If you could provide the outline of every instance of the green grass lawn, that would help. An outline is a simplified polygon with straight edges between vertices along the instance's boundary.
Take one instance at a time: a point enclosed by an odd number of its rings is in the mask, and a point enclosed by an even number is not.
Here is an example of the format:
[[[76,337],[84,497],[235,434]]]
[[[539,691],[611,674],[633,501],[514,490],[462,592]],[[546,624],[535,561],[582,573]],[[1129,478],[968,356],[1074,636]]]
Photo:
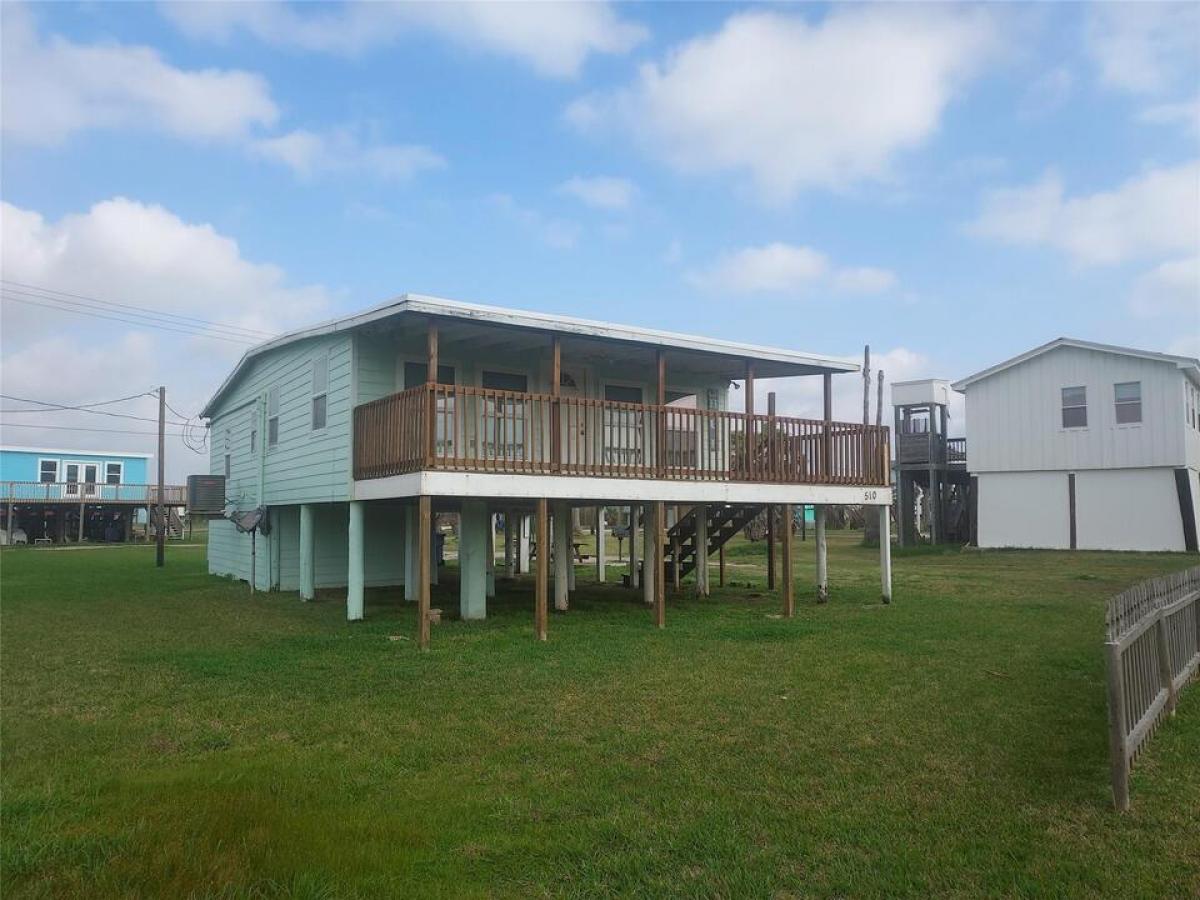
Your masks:
[[[1200,896],[1200,685],[1184,692],[1177,717],[1160,730],[1134,772],[1132,812],[1114,814],[1109,794],[1102,651],[1104,599],[1137,579],[1186,566],[1183,555],[938,551],[895,552],[895,604],[879,605],[877,552],[856,547],[857,535],[832,536],[830,604],[814,605],[812,545],[797,543],[798,614],[783,621],[777,598],[763,591],[762,545],[739,544],[729,551],[731,585],[708,600],[669,595],[666,630],[657,630],[635,593],[594,583],[583,565],[571,613],[551,615],[548,643],[532,640],[532,583],[503,586],[486,623],[442,622],[425,655],[414,647],[415,612],[392,591],[368,592],[367,621],[348,626],[338,591],[305,605],[289,594],[249,594],[246,586],[206,576],[203,548],[171,546],[165,571],[155,571],[149,546],[80,552],[14,548],[1,554],[0,681],[3,702],[0,885],[4,897],[164,897],[665,896],[758,897]],[[449,612],[457,607],[449,572],[433,601]]]

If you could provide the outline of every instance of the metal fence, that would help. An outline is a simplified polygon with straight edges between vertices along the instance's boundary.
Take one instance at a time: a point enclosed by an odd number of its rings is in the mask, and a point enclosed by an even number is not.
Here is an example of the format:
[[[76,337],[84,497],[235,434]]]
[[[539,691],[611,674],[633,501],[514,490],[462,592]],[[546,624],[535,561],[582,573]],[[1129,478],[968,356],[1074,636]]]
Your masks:
[[[1163,718],[1174,714],[1178,694],[1200,668],[1200,565],[1186,570],[1140,583],[1109,599],[1108,605],[1106,646],[1112,787],[1115,806],[1122,811],[1129,809],[1129,775],[1132,764]]]

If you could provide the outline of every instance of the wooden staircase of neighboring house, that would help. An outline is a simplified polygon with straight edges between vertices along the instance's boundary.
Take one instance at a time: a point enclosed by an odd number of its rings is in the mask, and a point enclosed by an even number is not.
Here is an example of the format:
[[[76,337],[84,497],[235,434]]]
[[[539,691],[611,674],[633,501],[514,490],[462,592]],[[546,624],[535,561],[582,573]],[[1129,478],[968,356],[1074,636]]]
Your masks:
[[[177,510],[173,507],[168,507],[166,515],[166,533],[168,540],[182,540],[184,536],[184,523]],[[160,520],[159,510],[155,507],[150,507],[150,520],[154,527],[158,528]],[[147,539],[152,536],[148,532]]]
[[[667,531],[665,545],[663,550],[664,576],[669,579],[672,575],[675,562],[675,547],[679,548],[679,574],[681,579],[697,567],[697,507],[693,507]],[[708,512],[707,519],[708,553],[710,557],[765,509],[765,505],[733,505],[711,504],[706,507]]]

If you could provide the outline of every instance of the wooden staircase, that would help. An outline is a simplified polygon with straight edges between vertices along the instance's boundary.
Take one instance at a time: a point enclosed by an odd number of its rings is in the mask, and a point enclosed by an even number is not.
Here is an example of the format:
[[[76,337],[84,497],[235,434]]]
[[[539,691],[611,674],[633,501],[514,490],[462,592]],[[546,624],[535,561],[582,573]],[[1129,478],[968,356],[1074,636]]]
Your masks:
[[[675,562],[675,547],[679,549],[679,567],[680,579],[697,568],[697,507],[693,507],[688,513],[680,518],[667,532],[665,545],[663,549],[664,577],[671,576]],[[765,509],[765,505],[733,505],[711,504],[706,506],[708,513],[707,519],[708,555],[715,553],[736,534]]]
[[[184,530],[183,521],[174,507],[168,507],[166,514],[166,533],[168,540],[181,540],[184,536]],[[150,506],[150,521],[154,528],[158,527],[160,517],[157,507]],[[151,536],[148,528],[147,539]]]

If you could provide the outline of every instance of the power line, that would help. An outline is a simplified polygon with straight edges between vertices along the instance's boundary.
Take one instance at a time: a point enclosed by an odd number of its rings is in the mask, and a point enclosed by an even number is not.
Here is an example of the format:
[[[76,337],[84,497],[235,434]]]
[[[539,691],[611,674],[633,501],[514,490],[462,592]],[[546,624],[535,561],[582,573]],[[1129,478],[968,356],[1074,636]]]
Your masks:
[[[115,307],[152,315],[157,317],[188,322],[228,332],[241,332],[243,336],[259,340],[265,340],[274,337],[273,333],[235,325],[230,325],[180,314],[154,310],[146,307],[99,298],[20,282],[9,279],[0,278],[0,283],[35,291],[48,295],[56,295],[97,304],[108,307]],[[47,299],[57,299],[55,296]]]
[[[39,301],[52,301],[69,304],[75,302],[17,291],[11,288],[0,288],[0,296],[3,300],[61,312],[87,316],[170,332],[201,337],[249,346],[259,343],[259,341],[242,337],[233,337],[201,330],[190,330],[144,320],[123,317],[119,315],[109,315],[93,311],[89,308],[72,308]],[[19,293],[23,296],[12,296]],[[35,297],[39,299],[27,299]]]
[[[1,423],[0,429],[9,428],[34,428],[38,429],[119,434],[130,435],[158,436],[156,431],[143,431],[119,429],[96,428],[73,426],[46,425],[33,423]],[[183,432],[168,431],[167,436],[184,437]]]
[[[37,404],[48,408],[36,410],[0,410],[0,412],[42,412],[75,411],[104,416],[126,419],[153,422],[157,423],[157,417],[147,417],[90,408],[83,406],[65,405],[52,402],[0,394],[0,398],[21,402]],[[182,426],[190,423],[176,421],[169,424]]]

